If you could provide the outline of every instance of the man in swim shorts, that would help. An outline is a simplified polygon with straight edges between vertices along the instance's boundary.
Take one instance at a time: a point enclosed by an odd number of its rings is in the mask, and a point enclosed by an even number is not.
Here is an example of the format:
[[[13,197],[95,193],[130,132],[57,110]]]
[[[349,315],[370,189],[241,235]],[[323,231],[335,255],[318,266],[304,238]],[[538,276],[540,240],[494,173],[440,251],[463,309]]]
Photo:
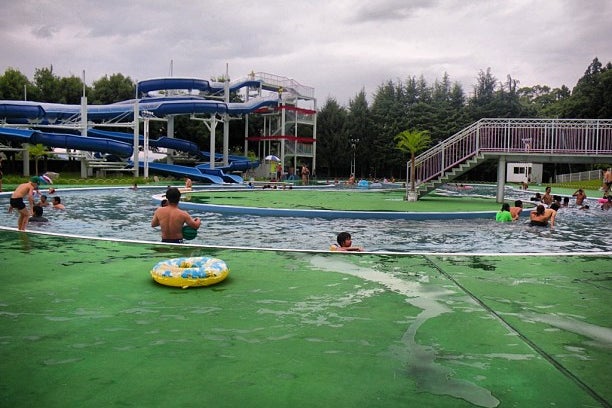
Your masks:
[[[182,229],[185,224],[195,229],[199,228],[202,221],[198,218],[192,218],[187,212],[182,210],[178,207],[181,195],[179,189],[175,187],[170,187],[165,194],[168,201],[168,205],[163,207],[158,207],[155,212],[150,225],[154,228],[160,226],[161,228],[162,242],[175,243],[183,243],[183,233]]]
[[[19,230],[25,230],[30,216],[33,212],[34,203],[33,196],[34,191],[37,189],[40,181],[38,175],[30,178],[29,182],[21,184],[17,187],[11,196],[9,211],[15,209],[19,212],[18,227]],[[30,205],[30,210],[27,209],[24,200],[26,196]]]

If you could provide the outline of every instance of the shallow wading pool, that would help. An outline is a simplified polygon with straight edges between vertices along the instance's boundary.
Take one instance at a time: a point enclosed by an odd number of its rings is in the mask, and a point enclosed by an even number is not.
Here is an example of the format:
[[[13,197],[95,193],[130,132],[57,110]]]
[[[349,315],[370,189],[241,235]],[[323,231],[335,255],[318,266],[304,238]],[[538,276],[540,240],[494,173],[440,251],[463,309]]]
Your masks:
[[[202,218],[203,224],[197,237],[189,243],[204,245],[288,249],[327,250],[339,231],[347,231],[352,234],[354,245],[364,246],[367,251],[457,253],[504,253],[547,252],[560,253],[609,251],[609,229],[612,224],[612,211],[601,211],[594,204],[588,212],[573,207],[563,208],[559,211],[555,229],[528,226],[525,217],[514,223],[497,223],[492,219],[427,220],[335,219],[291,217],[268,217],[244,214],[234,215],[188,209],[192,216]],[[28,229],[64,234],[149,241],[160,241],[160,231],[149,226],[156,205],[151,196],[165,192],[165,188],[142,188],[135,191],[127,188],[111,189],[70,190],[66,189],[58,191],[67,210],[45,209],[45,215],[51,222],[42,224],[29,224]],[[17,215],[1,211],[0,225],[14,228],[17,224]],[[528,202],[527,193],[511,191],[511,193]],[[494,194],[494,187],[487,190],[477,190],[478,194]],[[8,195],[3,195],[0,202],[8,205]]]

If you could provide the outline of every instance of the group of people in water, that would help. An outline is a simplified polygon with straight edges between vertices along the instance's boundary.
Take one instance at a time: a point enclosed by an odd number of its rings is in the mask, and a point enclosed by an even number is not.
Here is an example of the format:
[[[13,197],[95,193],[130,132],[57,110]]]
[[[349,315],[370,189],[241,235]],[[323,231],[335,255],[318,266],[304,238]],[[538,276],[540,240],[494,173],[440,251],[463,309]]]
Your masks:
[[[34,176],[28,182],[20,184],[14,191],[10,198],[9,213],[14,209],[19,212],[18,229],[25,230],[28,222],[46,222],[49,220],[44,217],[44,207],[50,207],[60,209],[65,209],[59,196],[55,196],[50,203],[46,194],[40,194],[39,189],[42,177]],[[161,227],[162,242],[183,243],[183,227],[187,226],[197,231],[202,221],[198,218],[192,218],[190,214],[179,208],[181,193],[179,188],[169,186],[162,204],[156,210],[151,221],[151,227]],[[551,187],[546,187],[543,196],[538,193],[531,200],[538,203],[534,210],[530,212],[530,225],[554,227],[557,212],[561,206],[568,207],[569,197],[562,198],[551,194]],[[522,200],[516,200],[513,207],[508,203],[503,203],[501,209],[496,215],[496,222],[510,222],[518,220],[523,210],[523,204]],[[330,249],[334,251],[364,251],[363,247],[353,246],[351,236],[348,232],[341,232],[337,237],[337,243],[332,244]],[[578,189],[572,195],[575,200],[575,206],[583,210],[590,207],[584,203],[587,197],[583,189]],[[608,189],[604,194],[608,196],[606,201],[602,202],[602,209],[611,209],[612,205]],[[192,184],[191,180],[186,178],[186,190],[191,190]],[[29,201],[29,210],[26,205],[25,200]],[[50,188],[49,193],[55,193],[54,189]],[[39,201],[34,202],[37,196]]]
[[[10,199],[8,211],[11,212],[15,210],[19,212],[18,225],[19,230],[25,230],[29,222],[48,222],[47,218],[43,216],[45,207],[51,207],[57,209],[66,209],[59,196],[54,196],[51,203],[48,199],[47,195],[41,194],[39,190],[39,186],[41,182],[41,177],[37,176],[32,176],[29,181],[21,184],[16,188],[12,194]],[[56,189],[50,188],[49,193],[54,194]],[[29,204],[29,208],[26,206],[25,199]]]
[[[534,210],[530,212],[530,220],[529,224],[535,226],[547,226],[554,227],[557,212],[560,208],[569,206],[570,196],[563,197],[551,194],[551,187],[546,187],[544,194],[537,193],[530,199],[537,204]],[[521,200],[516,200],[513,208],[507,203],[502,204],[500,211],[496,215],[496,221],[501,222],[506,222],[518,220],[523,209],[523,204]],[[571,197],[575,198],[575,205],[578,209],[587,210],[591,207],[585,203],[587,196],[583,189],[579,188],[573,193]],[[608,200],[602,203],[601,210],[607,210],[612,208],[612,201],[606,191],[603,198]]]
[[[151,221],[151,227],[155,228],[160,226],[162,242],[169,243],[184,243],[184,229],[185,225],[197,230],[201,227],[201,219],[197,217],[193,218],[189,213],[179,208],[179,204],[181,196],[181,191],[175,187],[169,187],[166,192],[165,197],[161,204],[155,211]],[[346,232],[341,232],[337,237],[337,243],[333,244],[330,249],[333,251],[356,252],[360,252],[364,251],[364,247],[353,246],[350,233]]]

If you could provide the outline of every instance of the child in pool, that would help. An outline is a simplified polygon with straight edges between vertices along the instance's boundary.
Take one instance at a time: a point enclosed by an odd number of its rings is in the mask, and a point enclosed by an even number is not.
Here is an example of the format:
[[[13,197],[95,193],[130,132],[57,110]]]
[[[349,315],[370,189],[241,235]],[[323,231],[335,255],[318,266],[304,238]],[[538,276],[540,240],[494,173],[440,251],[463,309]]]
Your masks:
[[[352,246],[352,240],[351,235],[347,232],[340,232],[337,237],[337,244],[332,244],[330,249],[333,251],[349,251],[362,252],[365,250],[361,247],[356,247]]]

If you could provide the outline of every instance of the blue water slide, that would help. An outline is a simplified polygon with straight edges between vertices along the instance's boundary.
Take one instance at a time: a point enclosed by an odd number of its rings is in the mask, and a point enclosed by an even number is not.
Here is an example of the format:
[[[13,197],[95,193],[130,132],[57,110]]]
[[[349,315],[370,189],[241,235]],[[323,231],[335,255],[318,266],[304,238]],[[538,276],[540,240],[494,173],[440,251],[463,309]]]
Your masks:
[[[227,110],[227,105],[224,103],[216,101],[191,99],[184,100],[176,99],[158,102],[144,102],[140,103],[140,111],[144,110],[152,112],[156,116],[161,117],[166,115],[187,114],[212,113],[225,113]]]
[[[36,132],[35,130],[27,129],[21,129],[0,127],[0,138],[19,143],[29,143],[31,138],[32,134]]]
[[[123,132],[109,131],[97,129],[88,129],[87,133],[89,137],[95,137],[115,140],[133,144],[133,134]],[[139,137],[139,145],[144,145],[144,138],[141,134]]]
[[[247,158],[243,156],[233,155],[228,156],[229,165],[224,167],[218,167],[227,171],[245,171],[256,168],[260,165],[260,161],[251,161]],[[206,151],[200,151],[199,154],[205,161],[210,161],[210,153]],[[219,161],[223,160],[223,154],[215,153],[215,161]]]
[[[257,80],[241,79],[241,80],[230,82],[229,87],[229,92],[234,92],[242,88],[247,87],[259,87],[263,84],[261,80]],[[224,92],[225,86],[223,82],[211,82],[209,92],[219,94]]]
[[[183,166],[179,165],[150,162],[148,164],[149,170],[177,177],[188,177],[195,181],[200,181],[218,184],[223,184],[224,182],[223,178],[213,174],[205,174],[194,167]],[[144,162],[139,162],[139,168],[144,169]]]
[[[251,113],[256,110],[263,107],[270,106],[276,106],[278,103],[278,97],[271,97],[269,98],[255,98],[248,101],[244,103],[228,103],[227,108],[228,112],[232,114],[246,114]]]
[[[200,151],[198,146],[194,143],[183,139],[163,137],[149,141],[150,146],[164,148],[169,148],[190,153],[206,160],[210,160],[210,152]],[[234,171],[246,171],[258,167],[259,162],[252,162],[246,157],[235,155],[229,155],[229,165],[217,168],[225,172]],[[88,135],[94,137],[108,138],[115,140],[123,141],[127,143],[133,143],[133,135],[128,133],[110,131],[95,129],[89,129]],[[220,177],[227,176],[224,181],[243,183],[242,178],[238,176],[225,174]],[[224,155],[217,153],[214,160],[222,160]],[[144,138],[141,134],[139,142],[141,146],[144,144]],[[204,168],[209,169],[209,164],[203,164]],[[215,171],[208,173],[218,175]]]
[[[177,89],[195,90],[208,91],[210,88],[210,84],[207,80],[192,78],[156,78],[145,80],[138,82],[137,86],[139,93],[147,93],[151,91]]]
[[[127,158],[132,156],[133,152],[133,147],[126,143],[108,139],[86,137],[68,134],[40,132],[35,132],[32,136],[31,143],[37,144],[39,143],[45,146],[70,149],[74,149],[88,151],[112,154],[116,155],[122,158]]]
[[[182,139],[166,137],[161,137],[155,140],[151,140],[149,143],[151,146],[164,148],[168,148],[185,152],[193,154],[199,157],[200,153],[199,146],[195,143]]]
[[[150,139],[148,144],[152,147],[161,148],[168,148],[191,153],[197,156],[200,156],[200,151],[198,145],[192,142],[182,139],[165,137],[161,137],[157,139]],[[98,129],[88,129],[88,135],[95,137],[105,138],[122,141],[124,142],[133,144],[133,134],[120,132],[100,130]],[[144,135],[139,135],[139,144],[140,146],[144,145]]]
[[[25,103],[22,101],[10,101],[4,100],[0,102],[0,118],[30,118],[35,119],[44,117],[45,111],[39,104]]]
[[[260,161],[251,161],[247,159],[248,160],[236,160],[230,161],[229,166],[227,166],[226,170],[231,171],[239,171],[243,172],[252,169],[256,168],[260,165]]]
[[[7,128],[0,128],[0,137],[21,143],[40,144],[50,147],[64,148],[112,154],[125,158],[132,156],[133,150],[132,145],[114,140],[90,137],[85,137],[71,134],[43,132],[34,130],[26,130]]]
[[[208,163],[204,163],[206,164],[201,164],[196,166],[196,170],[197,169],[204,174],[208,175],[212,175],[220,177],[226,182],[231,183],[243,183],[243,178],[237,175],[229,174],[225,173],[223,168],[216,168],[212,169]]]
[[[223,93],[225,88],[225,83],[221,82],[210,82],[204,79],[190,78],[172,78],[156,78],[140,81],[137,86],[140,94],[145,94],[152,91],[169,90],[198,90],[211,93]],[[262,80],[246,79],[230,82],[229,87],[230,92],[234,92],[245,87],[258,87],[262,85]]]

